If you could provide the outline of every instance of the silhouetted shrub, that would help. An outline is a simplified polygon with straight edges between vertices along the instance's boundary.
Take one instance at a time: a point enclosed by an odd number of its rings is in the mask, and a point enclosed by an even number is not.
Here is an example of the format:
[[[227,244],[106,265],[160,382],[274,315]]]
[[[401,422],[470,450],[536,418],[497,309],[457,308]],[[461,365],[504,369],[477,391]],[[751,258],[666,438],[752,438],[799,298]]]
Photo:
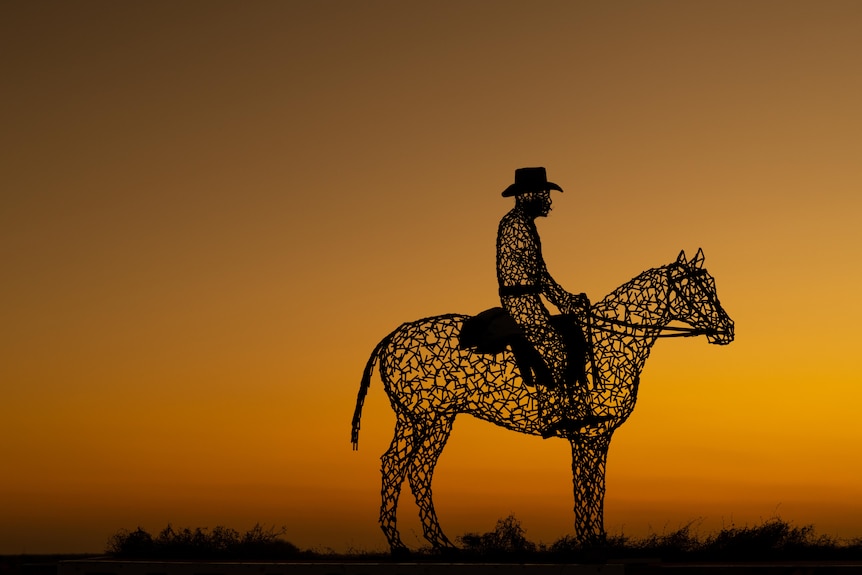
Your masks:
[[[106,552],[115,557],[149,559],[273,559],[294,557],[300,554],[300,550],[293,544],[281,538],[285,530],[265,529],[258,524],[242,536],[235,530],[218,525],[210,531],[204,528],[186,528],[175,530],[170,524],[154,538],[140,527],[132,532],[121,530],[109,539]]]
[[[503,519],[498,520],[494,530],[483,534],[466,533],[456,539],[466,551],[484,555],[493,556],[503,554],[522,554],[535,552],[537,548],[535,544],[526,539],[525,532],[518,519],[511,515]]]
[[[840,541],[816,534],[813,525],[797,527],[786,521],[776,517],[754,526],[724,528],[718,533],[702,539],[694,531],[692,522],[668,533],[654,534],[639,539],[622,536],[610,536],[597,547],[604,552],[601,556],[613,558],[651,557],[665,561],[688,560],[720,561],[862,559],[862,539]],[[576,560],[596,555],[597,546],[578,545],[573,538],[567,536],[550,545],[549,551],[569,560]]]
[[[759,525],[753,526],[723,528],[718,534],[707,538],[703,545],[704,552],[730,559],[741,560],[759,558],[763,559],[784,558],[789,559],[818,558],[829,552],[837,550],[843,546],[829,537],[816,535],[813,525],[797,527],[779,518],[772,518]]]
[[[278,531],[271,529],[266,530],[257,523],[253,528],[245,533],[240,540],[238,544],[238,551],[242,554],[248,556],[253,556],[263,559],[295,556],[301,552],[295,545],[281,538],[285,531],[284,527]]]
[[[649,535],[643,538],[634,538],[623,535],[609,535],[601,541],[581,545],[571,536],[566,536],[547,546],[529,541],[518,519],[512,515],[497,521],[494,530],[483,534],[467,533],[455,539],[463,547],[456,557],[471,562],[483,561],[555,563],[602,563],[615,560],[648,558],[668,562],[692,560],[716,562],[783,560],[862,560],[862,539],[838,540],[816,534],[812,525],[797,527],[779,518],[772,518],[758,525],[741,527],[731,526],[702,539],[695,531],[693,522],[667,533]],[[139,527],[135,531],[121,530],[108,540],[107,553],[118,558],[160,560],[272,560],[321,557],[331,560],[337,554],[302,551],[282,537],[286,529],[266,529],[258,524],[242,535],[235,530],[219,526],[212,529],[174,529],[170,524],[155,537]],[[414,557],[418,560],[439,560],[439,554],[428,550]],[[343,556],[347,560],[355,560],[359,554],[366,559],[372,555],[353,552]],[[374,554],[375,560],[385,560],[386,554]]]
[[[149,555],[153,552],[154,546],[153,536],[139,527],[134,531],[120,530],[109,539],[106,551],[110,554],[120,556],[139,556],[144,557]]]
[[[672,532],[659,534],[652,534],[643,539],[630,541],[629,546],[632,550],[637,550],[639,554],[669,558],[684,557],[698,552],[702,544],[696,533],[692,531],[693,521]]]
[[[537,562],[563,562],[600,563],[612,560],[649,558],[671,562],[681,560],[713,561],[862,559],[862,537],[846,542],[815,534],[813,526],[798,527],[779,518],[773,518],[754,526],[724,528],[719,533],[703,538],[699,537],[696,531],[697,522],[693,521],[673,531],[636,538],[621,535],[608,535],[604,540],[585,544],[577,542],[573,536],[566,536],[549,545],[537,545],[527,540],[518,520],[513,515],[499,521],[494,531],[481,535],[469,533],[456,539],[472,559],[485,558],[508,560],[526,559]]]

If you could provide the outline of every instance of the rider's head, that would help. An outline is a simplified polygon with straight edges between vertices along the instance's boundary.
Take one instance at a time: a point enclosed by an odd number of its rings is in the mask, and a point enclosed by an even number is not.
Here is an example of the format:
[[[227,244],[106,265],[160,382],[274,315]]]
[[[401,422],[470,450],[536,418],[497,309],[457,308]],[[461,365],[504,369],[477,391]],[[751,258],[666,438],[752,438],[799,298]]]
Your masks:
[[[515,170],[515,182],[501,194],[505,197],[516,196],[516,205],[532,217],[542,217],[547,216],[551,208],[550,190],[557,190],[562,192],[562,188],[556,184],[548,181],[545,168],[541,167],[533,167],[529,168],[522,168]]]

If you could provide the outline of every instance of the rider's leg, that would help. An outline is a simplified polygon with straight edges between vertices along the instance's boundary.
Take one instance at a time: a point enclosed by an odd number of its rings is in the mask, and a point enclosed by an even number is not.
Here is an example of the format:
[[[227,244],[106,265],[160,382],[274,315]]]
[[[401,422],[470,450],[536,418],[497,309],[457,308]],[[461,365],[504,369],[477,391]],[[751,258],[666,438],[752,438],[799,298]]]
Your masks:
[[[551,425],[563,418],[571,418],[568,413],[571,409],[568,404],[570,403],[566,389],[567,385],[567,351],[562,337],[550,324],[551,316],[537,295],[526,295],[502,298],[503,306],[523,331],[526,338],[536,350],[546,365],[553,382],[543,381],[541,375],[537,374],[539,415],[546,425]]]
[[[554,380],[554,388],[564,390],[568,387],[567,376],[567,352],[562,338],[556,330],[549,325],[531,325],[526,335],[545,362]]]
[[[608,417],[594,415],[590,404],[589,389],[575,381],[568,381],[568,352],[561,334],[550,324],[551,315],[538,296],[526,295],[502,298],[503,306],[521,328],[527,338],[543,359],[554,380],[552,389],[538,380],[537,398],[539,409],[539,417],[543,423],[544,430],[542,434],[546,437],[557,434],[561,430],[574,430],[603,421]]]
[[[552,387],[561,389],[566,385],[567,359],[567,350],[562,337],[551,324],[551,315],[538,296],[527,295],[511,299],[508,303],[512,304],[506,308],[521,328],[529,342],[533,345],[549,369],[554,380]]]

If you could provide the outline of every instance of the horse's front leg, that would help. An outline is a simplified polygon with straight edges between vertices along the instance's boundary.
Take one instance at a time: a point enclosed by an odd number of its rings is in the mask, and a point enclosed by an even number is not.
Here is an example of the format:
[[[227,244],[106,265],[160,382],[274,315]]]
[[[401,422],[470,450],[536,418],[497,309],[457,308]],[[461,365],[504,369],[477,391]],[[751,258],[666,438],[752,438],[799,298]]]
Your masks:
[[[577,541],[582,544],[591,544],[603,542],[605,538],[603,522],[603,509],[605,490],[605,475],[607,455],[611,435],[571,437],[574,492],[575,536]]]
[[[428,427],[423,429],[422,440],[415,447],[415,452],[410,466],[408,478],[417,503],[425,537],[435,549],[455,547],[449,540],[440,527],[433,503],[431,485],[434,471],[439,457],[451,433],[454,416],[444,415],[439,415],[427,423]]]

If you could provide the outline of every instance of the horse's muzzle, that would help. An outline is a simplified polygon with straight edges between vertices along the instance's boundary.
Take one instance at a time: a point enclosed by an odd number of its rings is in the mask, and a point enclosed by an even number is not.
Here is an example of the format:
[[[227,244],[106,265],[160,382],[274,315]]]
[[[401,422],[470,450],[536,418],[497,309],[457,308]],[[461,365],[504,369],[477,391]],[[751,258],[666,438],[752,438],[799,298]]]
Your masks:
[[[734,323],[730,321],[720,329],[712,330],[706,334],[708,342],[712,344],[722,345],[726,345],[730,343],[734,340]]]

